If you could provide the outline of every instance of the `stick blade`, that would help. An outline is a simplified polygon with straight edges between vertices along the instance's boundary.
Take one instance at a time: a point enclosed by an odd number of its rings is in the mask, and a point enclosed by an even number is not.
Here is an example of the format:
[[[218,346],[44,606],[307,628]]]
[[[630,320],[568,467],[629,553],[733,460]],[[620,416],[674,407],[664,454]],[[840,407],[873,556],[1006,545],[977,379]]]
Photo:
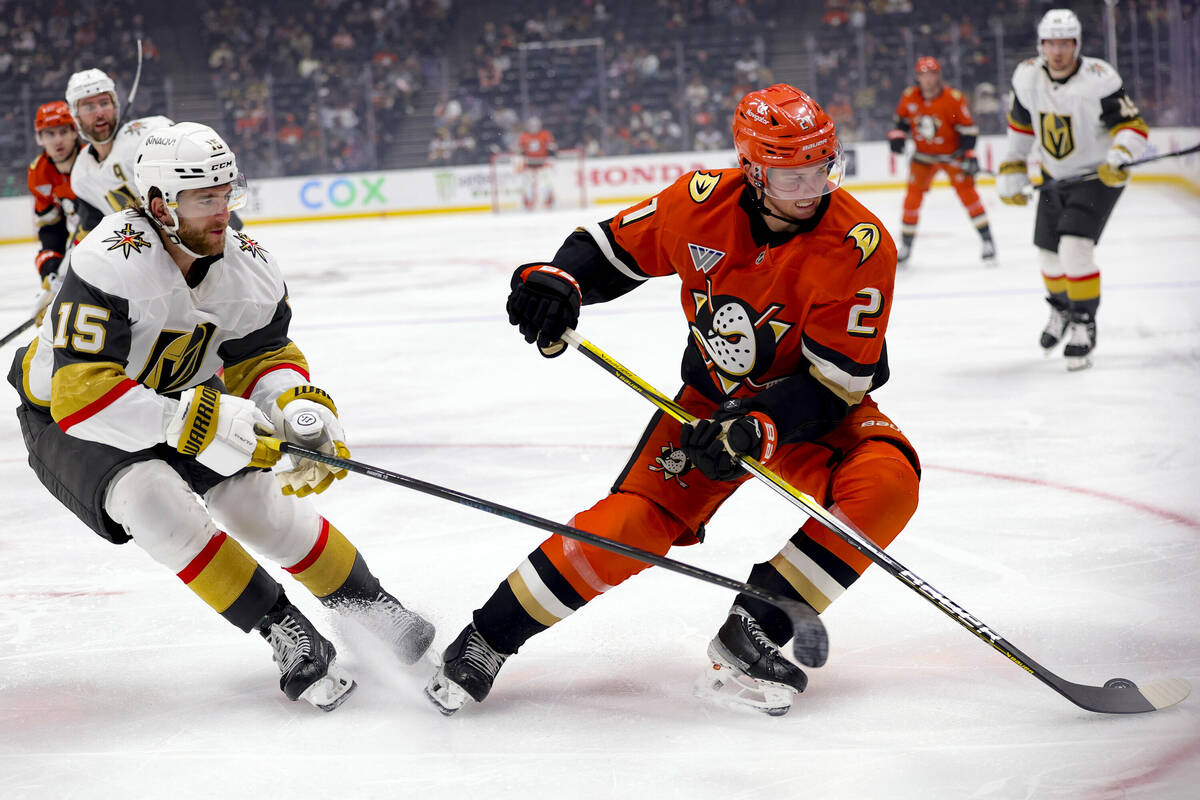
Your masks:
[[[792,647],[794,657],[801,665],[814,668],[823,666],[826,662],[829,650],[829,642],[826,628],[814,609],[804,603],[788,600],[779,600],[774,603],[786,613],[793,627]]]
[[[1141,685],[1136,688],[1157,711],[1180,702],[1190,695],[1191,686],[1186,680],[1179,678],[1171,678]]]
[[[1056,677],[1050,684],[1064,696],[1081,708],[1099,713],[1124,714],[1143,713],[1157,711],[1179,703],[1189,695],[1191,687],[1185,679],[1173,678],[1148,683],[1138,684],[1123,678],[1115,678],[1108,681],[1102,686],[1093,686],[1073,683]]]

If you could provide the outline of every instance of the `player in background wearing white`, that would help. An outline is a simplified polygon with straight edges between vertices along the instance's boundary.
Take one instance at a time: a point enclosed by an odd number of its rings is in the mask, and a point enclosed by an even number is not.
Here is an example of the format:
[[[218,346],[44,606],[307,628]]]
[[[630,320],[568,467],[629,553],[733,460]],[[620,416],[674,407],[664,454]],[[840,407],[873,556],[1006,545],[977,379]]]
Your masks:
[[[1060,187],[1048,183],[1040,192],[1033,237],[1052,313],[1039,341],[1048,354],[1065,336],[1064,356],[1069,370],[1089,368],[1096,343],[1096,315],[1100,300],[1100,271],[1094,260],[1094,249],[1129,176],[1127,165],[1141,157],[1148,144],[1148,128],[1114,68],[1103,60],[1081,56],[1081,25],[1076,15],[1068,9],[1051,9],[1038,24],[1040,56],[1021,62],[1013,73],[1006,156],[998,171],[997,188],[1003,202],[1022,206],[1029,201],[1027,159],[1036,143],[1044,179],[1059,180],[1095,171],[1098,178]]]
[[[34,262],[42,285],[31,316],[40,323],[42,314],[58,288],[60,267],[71,241],[71,231],[77,227],[76,200],[70,184],[70,174],[80,149],[80,143],[67,104],[61,100],[40,105],[35,115],[35,138],[42,151],[28,166],[27,184],[34,201],[34,219],[40,246]]]
[[[543,128],[539,117],[533,116],[527,120],[526,129],[520,134],[517,144],[521,160],[520,166],[523,204],[526,210],[532,210],[539,207],[550,208],[554,205],[553,181],[551,175],[557,150],[557,145],[551,132]]]
[[[82,239],[104,215],[136,205],[138,201],[133,169],[138,146],[151,129],[171,125],[173,121],[163,116],[152,116],[121,123],[117,92],[113,80],[103,71],[93,68],[74,73],[68,81],[65,97],[80,136],[86,143],[72,171],[71,183],[74,194],[88,205],[80,208],[79,230],[75,238]]]
[[[281,458],[259,435],[270,433],[321,451],[348,456],[343,429],[330,395],[310,383],[307,361],[288,335],[291,314],[279,265],[258,242],[227,227],[231,209],[245,193],[233,152],[212,128],[191,122],[150,130],[137,151],[134,177],[140,206],[108,215],[76,249],[36,340],[17,352],[8,378],[22,399],[17,411],[32,470],[57,499],[100,536],[119,545],[131,539],[243,632],[256,631],[272,646],[284,694],[331,711],[355,686],[335,663],[336,651],[241,544],[280,564],[327,607],[354,620],[385,642],[405,664],[416,663],[432,642],[434,627],[387,592],[348,539],[305,501],[286,496],[320,492],[345,473],[311,461],[281,463],[275,479],[267,469]]]

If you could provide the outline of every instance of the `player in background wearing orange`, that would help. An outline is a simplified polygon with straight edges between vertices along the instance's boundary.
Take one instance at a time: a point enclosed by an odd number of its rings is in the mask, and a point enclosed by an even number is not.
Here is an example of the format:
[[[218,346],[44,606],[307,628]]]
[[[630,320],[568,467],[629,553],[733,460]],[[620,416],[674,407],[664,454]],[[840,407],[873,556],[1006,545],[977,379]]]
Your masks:
[[[936,59],[926,56],[916,62],[917,85],[908,87],[902,94],[895,110],[894,128],[887,134],[892,153],[903,155],[906,137],[911,136],[916,147],[910,162],[907,194],[903,204],[901,245],[898,256],[899,263],[904,264],[910,257],[923,197],[940,169],[945,172],[982,239],[982,259],[985,265],[994,265],[996,251],[983,203],[975,187],[974,177],[980,168],[974,149],[979,131],[971,116],[965,96],[960,91],[943,85],[940,65]]]
[[[610,218],[573,231],[550,262],[522,265],[514,273],[507,307],[510,321],[548,357],[562,353],[564,329],[576,326],[581,306],[613,300],[654,277],[675,276],[680,282],[686,335],[678,402],[699,420],[686,426],[658,411],[606,498],[571,519],[573,526],[656,553],[703,540],[706,523],[746,478],[736,456],[750,454],[885,548],[899,534],[917,507],[919,463],[914,448],[869,396],[889,379],[885,334],[891,310],[896,267],[896,247],[880,220],[840,186],[844,159],[832,119],[809,96],[790,85],[780,84],[744,95],[734,113],[733,134],[741,168],[687,173],[666,189]],[[503,662],[529,640],[648,565],[555,535],[543,542],[498,587],[444,653],[444,664],[427,685],[427,695],[446,715],[487,696]],[[808,677],[778,649],[791,637],[792,625],[780,608],[740,594],[707,651],[713,664],[706,685],[729,700],[774,715],[786,713]],[[752,567],[749,582],[823,610],[857,580],[871,562],[811,520],[793,534],[780,551]],[[723,535],[736,535],[737,520],[731,520]]]
[[[557,152],[557,145],[551,132],[541,126],[540,118],[534,116],[527,119],[526,130],[520,134],[517,144],[521,156],[522,196],[523,205],[526,210],[532,210],[537,207],[551,208],[554,202],[553,183],[547,174],[552,167],[552,160]]]
[[[34,199],[34,216],[40,247],[34,261],[42,284],[32,315],[38,320],[59,285],[59,268],[67,251],[73,225],[76,199],[70,183],[70,174],[81,145],[66,101],[55,101],[41,105],[35,114],[35,137],[42,151],[29,165],[27,179],[28,188]]]

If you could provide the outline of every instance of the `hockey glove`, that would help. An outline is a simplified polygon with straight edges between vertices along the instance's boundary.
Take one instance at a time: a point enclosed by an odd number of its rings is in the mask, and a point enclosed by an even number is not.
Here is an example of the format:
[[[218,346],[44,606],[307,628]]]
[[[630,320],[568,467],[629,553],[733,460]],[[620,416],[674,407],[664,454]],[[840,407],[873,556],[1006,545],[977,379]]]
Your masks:
[[[998,166],[996,182],[997,190],[1002,202],[1011,205],[1027,205],[1030,198],[1029,188],[1031,185],[1026,164],[1023,160],[1004,161]]]
[[[279,455],[258,438],[259,434],[268,435],[274,432],[271,422],[253,402],[233,395],[221,393],[209,386],[199,386],[183,392],[176,408],[168,417],[165,424],[165,442],[184,455],[194,456],[197,462],[225,476],[230,476],[247,467],[270,468],[278,461]]]
[[[276,429],[286,441],[344,459],[350,457],[350,451],[345,442],[345,435],[332,400],[326,392],[314,386],[302,385],[283,392],[277,399],[271,410],[272,420]],[[290,464],[276,475],[284,494],[302,496],[312,493],[321,493],[331,485],[334,480],[344,478],[348,472],[320,462],[289,456]]]
[[[773,421],[764,413],[757,411],[747,414],[736,410],[735,415],[720,419],[728,413],[718,413],[714,419],[697,420],[684,425],[681,434],[680,446],[696,468],[712,481],[734,481],[743,474],[739,457],[745,455],[764,463],[770,459],[777,447],[777,429]]]
[[[1130,176],[1128,166],[1133,160],[1132,154],[1124,146],[1116,145],[1109,149],[1105,163],[1101,164],[1097,169],[1097,174],[1099,178],[1106,186],[1115,187],[1123,186],[1128,180]]]
[[[550,358],[560,355],[567,347],[560,339],[567,328],[574,328],[578,322],[582,300],[581,290],[575,279],[564,271],[548,264],[529,264],[518,267],[511,280],[511,291],[506,306],[510,323],[518,327],[527,342],[537,344],[543,356]]]
[[[50,272],[43,277],[40,289],[33,306],[31,315],[39,327],[49,305],[60,288],[61,282],[58,273]]]
[[[893,154],[900,155],[904,154],[906,137],[905,133],[899,129],[893,129],[887,133],[889,146]]]
[[[977,158],[973,150],[969,150],[964,153],[960,154],[960,159],[959,166],[963,173],[969,176],[974,176],[980,171],[980,166]]]

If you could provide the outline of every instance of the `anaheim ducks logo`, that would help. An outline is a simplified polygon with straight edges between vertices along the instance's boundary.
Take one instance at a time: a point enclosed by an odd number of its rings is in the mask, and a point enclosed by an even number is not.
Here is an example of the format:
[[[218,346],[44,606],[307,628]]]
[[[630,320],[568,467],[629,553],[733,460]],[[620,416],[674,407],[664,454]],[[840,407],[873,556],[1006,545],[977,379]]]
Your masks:
[[[708,173],[700,171],[695,171],[689,182],[688,188],[691,199],[698,204],[706,201],[721,179],[721,175]]]
[[[655,458],[655,463],[647,466],[650,471],[662,473],[664,481],[676,480],[681,488],[688,489],[688,485],[681,477],[690,470],[691,466],[683,450],[676,447],[669,441],[666,445],[660,447],[660,455]]]
[[[779,342],[794,325],[774,318],[784,306],[774,303],[761,312],[739,298],[725,295],[712,296],[709,281],[706,292],[692,292],[695,308],[694,322],[691,326],[693,337],[715,381],[725,394],[731,394],[742,384],[760,390],[765,384],[759,382],[772,366]]]
[[[861,254],[858,266],[862,265],[874,253],[880,241],[881,235],[878,227],[871,223],[858,223],[847,234],[844,241],[853,240]]]
[[[159,334],[143,369],[135,380],[161,393],[169,393],[184,388],[198,372],[206,354],[216,328],[213,323],[202,323],[191,331],[176,331],[164,330]]]

